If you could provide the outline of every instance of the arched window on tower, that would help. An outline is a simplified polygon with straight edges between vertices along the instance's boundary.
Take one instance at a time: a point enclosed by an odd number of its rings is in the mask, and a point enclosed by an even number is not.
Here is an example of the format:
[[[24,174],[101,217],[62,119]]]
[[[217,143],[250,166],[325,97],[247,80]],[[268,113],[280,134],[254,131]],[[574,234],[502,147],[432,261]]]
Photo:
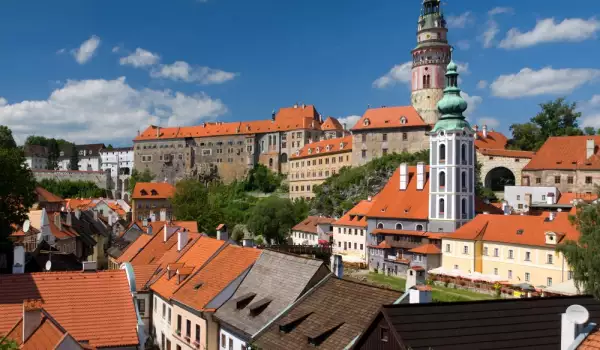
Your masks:
[[[440,200],[439,198],[439,207],[438,205],[439,213],[440,215],[444,215],[445,211],[445,201],[442,197]]]
[[[445,144],[441,144],[439,147],[439,159],[440,163],[445,163],[446,159],[446,148]]]
[[[395,229],[398,230],[402,230],[403,228],[402,224],[401,223],[397,223],[395,226]]]
[[[431,78],[429,74],[427,74],[423,76],[423,88],[430,88],[431,84]]]
[[[461,156],[462,164],[466,165],[467,163],[468,165],[467,156],[467,149],[466,144],[463,143],[461,146]]]
[[[464,170],[461,174],[461,187],[463,192],[465,192],[467,191],[466,178],[466,173]]]
[[[444,170],[439,173],[439,187],[441,188],[445,188],[446,182],[446,178]]]
[[[464,197],[461,201],[461,210],[462,218],[465,219],[467,218],[467,202],[465,198]]]

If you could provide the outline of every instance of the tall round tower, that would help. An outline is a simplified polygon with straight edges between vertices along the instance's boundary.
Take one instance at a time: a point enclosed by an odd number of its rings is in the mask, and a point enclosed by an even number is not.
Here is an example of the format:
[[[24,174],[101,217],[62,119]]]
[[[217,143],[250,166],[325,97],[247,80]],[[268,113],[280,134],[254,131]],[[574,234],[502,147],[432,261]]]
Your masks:
[[[444,76],[451,57],[451,48],[447,40],[448,31],[439,0],[423,0],[421,12],[418,23],[417,40],[417,46],[412,51],[413,62],[412,69],[412,86],[411,103],[427,124],[434,125],[439,119],[440,115],[436,105],[443,98]]]

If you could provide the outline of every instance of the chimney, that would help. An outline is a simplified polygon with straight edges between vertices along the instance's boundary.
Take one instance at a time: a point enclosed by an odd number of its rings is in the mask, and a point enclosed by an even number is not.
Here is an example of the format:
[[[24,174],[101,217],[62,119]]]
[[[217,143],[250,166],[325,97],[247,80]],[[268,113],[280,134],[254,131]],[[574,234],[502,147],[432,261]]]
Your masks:
[[[97,262],[95,261],[85,261],[82,263],[83,267],[83,272],[96,272],[97,270]]]
[[[180,251],[184,248],[188,241],[188,233],[186,229],[181,229],[183,230],[179,230],[177,234],[178,236],[177,246],[177,250]]]
[[[555,214],[554,212],[550,212],[548,218],[549,221],[553,221],[555,218]]]
[[[93,215],[94,221],[98,221],[98,212],[97,210],[93,210]]]
[[[15,274],[22,274],[24,273],[25,263],[25,249],[23,245],[14,245],[13,252],[14,252],[13,259],[12,273]]]
[[[400,165],[400,189],[401,191],[405,191],[407,189],[408,181],[408,167],[407,163],[403,163],[401,164]]]
[[[588,139],[586,142],[586,159],[589,158],[595,154],[595,143],[594,139]]]
[[[54,223],[56,227],[57,227],[59,231],[62,231],[62,224],[60,212],[56,213],[55,212],[54,219]]]
[[[575,304],[568,307],[565,313],[561,314],[561,350],[565,350],[572,349],[576,338],[582,333],[584,326],[588,321],[589,317],[589,313],[587,309],[580,305]]]
[[[425,174],[425,164],[422,162],[418,162],[417,167],[417,190],[423,190],[424,188]]]
[[[161,209],[160,212],[160,220],[158,221],[167,221],[166,218],[166,209]]]
[[[272,114],[272,120],[275,121],[276,115],[275,109],[273,109]]]
[[[305,109],[306,106],[303,102],[302,107],[302,109]]]
[[[146,232],[148,235],[152,235],[153,233],[153,227],[151,225],[147,225],[146,228]]]
[[[417,285],[412,287],[409,291],[409,304],[418,304],[431,303],[432,299],[432,289],[430,286],[422,285]]]
[[[23,337],[23,343],[27,340],[40,325],[42,320],[42,301],[39,299],[26,299],[23,303],[23,319],[22,323]]]
[[[164,242],[167,242],[170,237],[173,233],[174,232],[169,232],[169,228],[167,223],[166,225],[165,223],[163,231],[164,238]]]
[[[142,227],[147,227],[148,225],[148,219],[146,218],[144,219],[143,219],[142,223]]]
[[[371,202],[372,200],[372,196],[368,196],[367,200],[369,201],[367,202]]]
[[[487,132],[487,125],[483,125],[482,131],[482,135],[484,139],[486,139],[488,135]]]
[[[343,130],[346,131],[347,131],[347,123],[343,123]]]
[[[476,133],[478,130],[478,125],[474,125],[473,128],[473,129]]]
[[[298,103],[295,103],[293,107],[295,109],[299,108],[298,107]]]
[[[160,126],[157,126],[156,131],[156,137],[159,138],[160,136]]]
[[[67,211],[66,216],[66,225],[71,226],[72,226],[72,215],[71,211]]]
[[[341,255],[333,254],[331,257],[331,263],[330,268],[332,272],[336,277],[341,278],[343,277],[344,265],[343,267],[342,257]]]
[[[228,235],[227,226],[224,224],[220,224],[217,228],[217,238],[218,240],[227,241],[228,239]]]

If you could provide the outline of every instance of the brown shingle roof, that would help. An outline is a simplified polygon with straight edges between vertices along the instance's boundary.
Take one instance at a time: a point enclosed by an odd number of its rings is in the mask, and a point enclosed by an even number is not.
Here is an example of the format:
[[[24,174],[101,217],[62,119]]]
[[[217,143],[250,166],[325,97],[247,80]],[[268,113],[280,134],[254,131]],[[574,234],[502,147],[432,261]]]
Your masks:
[[[305,349],[344,349],[366,327],[382,305],[392,303],[400,297],[401,293],[346,280],[340,279],[330,275],[305,295],[258,336],[255,342],[259,347],[266,349],[284,349],[288,350]],[[310,338],[318,345],[310,345]]]
[[[317,232],[317,226],[320,224],[332,224],[336,219],[331,218],[316,216],[309,216],[301,222],[296,225],[292,228],[292,231],[298,231],[316,234]]]
[[[42,299],[44,308],[58,323],[78,341],[89,341],[90,346],[101,347],[137,346],[139,342],[137,335],[137,318],[125,270],[98,272],[51,272],[10,275],[0,275],[0,334],[7,334],[22,316],[24,299]]]

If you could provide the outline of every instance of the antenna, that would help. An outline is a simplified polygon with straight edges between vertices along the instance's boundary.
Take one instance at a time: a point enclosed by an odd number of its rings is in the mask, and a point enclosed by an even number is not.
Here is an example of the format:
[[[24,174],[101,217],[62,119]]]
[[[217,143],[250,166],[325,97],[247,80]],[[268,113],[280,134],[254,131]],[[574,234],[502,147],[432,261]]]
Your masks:
[[[30,222],[29,220],[25,220],[23,224],[23,232],[27,233],[29,231],[30,227]]]
[[[51,269],[52,264],[50,260],[48,260],[45,265],[45,269],[46,271],[50,271]]]
[[[575,304],[570,306],[569,306],[566,311],[566,316],[568,320],[576,324],[581,325],[586,323],[589,319],[589,314],[588,310],[584,307],[580,305]]]

